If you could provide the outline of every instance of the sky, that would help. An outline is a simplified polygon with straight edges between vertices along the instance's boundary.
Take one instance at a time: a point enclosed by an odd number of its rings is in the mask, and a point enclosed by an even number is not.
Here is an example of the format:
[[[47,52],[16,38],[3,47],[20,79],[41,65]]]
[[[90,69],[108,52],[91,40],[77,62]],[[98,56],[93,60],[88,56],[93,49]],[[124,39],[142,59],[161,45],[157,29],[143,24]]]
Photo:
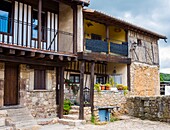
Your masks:
[[[170,28],[170,0],[91,0],[89,8],[95,9],[106,13],[118,18],[122,19],[138,26],[140,26],[163,35],[167,37],[167,43],[163,40],[159,40],[159,48],[160,68],[160,72],[164,73],[168,73],[170,74]]]

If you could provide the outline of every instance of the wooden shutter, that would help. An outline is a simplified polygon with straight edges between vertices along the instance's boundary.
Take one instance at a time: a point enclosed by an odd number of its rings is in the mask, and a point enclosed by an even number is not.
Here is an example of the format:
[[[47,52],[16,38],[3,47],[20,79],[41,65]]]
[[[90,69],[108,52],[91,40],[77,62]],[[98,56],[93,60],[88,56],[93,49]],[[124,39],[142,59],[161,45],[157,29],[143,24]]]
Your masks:
[[[46,82],[45,83],[46,79],[46,71],[44,70],[35,69],[34,72],[34,89],[37,90],[42,90],[46,89],[46,84],[45,86]]]

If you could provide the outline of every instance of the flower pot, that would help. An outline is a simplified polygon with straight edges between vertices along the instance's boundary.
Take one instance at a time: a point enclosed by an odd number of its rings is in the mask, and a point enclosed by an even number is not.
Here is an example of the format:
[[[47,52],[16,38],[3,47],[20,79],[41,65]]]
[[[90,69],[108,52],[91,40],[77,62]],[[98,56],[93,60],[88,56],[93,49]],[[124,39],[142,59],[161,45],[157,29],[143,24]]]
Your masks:
[[[105,86],[101,86],[101,90],[105,90]]]
[[[106,91],[107,90],[110,90],[110,86],[105,86]]]

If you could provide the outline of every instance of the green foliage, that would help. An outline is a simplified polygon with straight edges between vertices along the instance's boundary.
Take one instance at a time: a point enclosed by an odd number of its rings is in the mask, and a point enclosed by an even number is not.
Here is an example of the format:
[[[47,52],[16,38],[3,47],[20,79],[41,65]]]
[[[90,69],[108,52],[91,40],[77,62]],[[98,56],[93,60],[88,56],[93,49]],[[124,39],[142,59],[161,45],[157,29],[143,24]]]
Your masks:
[[[95,124],[95,116],[93,114],[91,117],[91,123]]]
[[[71,105],[72,105],[70,100],[69,99],[65,99],[64,102],[64,115],[68,115],[70,110],[71,110]]]
[[[107,83],[106,82],[105,86],[110,87],[111,87],[111,84]]]
[[[111,115],[110,122],[114,122],[120,120],[116,117],[112,116]]]
[[[94,84],[94,89],[98,92],[100,92],[101,91],[100,86],[100,84],[98,83],[96,84]]]
[[[113,78],[109,78],[109,82],[111,85],[113,87],[115,83],[114,84],[114,79]]]
[[[170,74],[168,74],[160,73],[160,81],[170,81]]]

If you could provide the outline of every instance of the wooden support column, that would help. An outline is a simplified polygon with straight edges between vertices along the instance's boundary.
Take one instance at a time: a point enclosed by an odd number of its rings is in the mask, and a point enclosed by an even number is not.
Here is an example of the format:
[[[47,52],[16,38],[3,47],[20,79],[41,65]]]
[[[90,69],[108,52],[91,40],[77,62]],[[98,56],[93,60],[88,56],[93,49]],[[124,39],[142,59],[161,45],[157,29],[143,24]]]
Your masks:
[[[41,26],[42,21],[41,23],[42,18],[41,20],[42,15],[41,17],[42,13],[42,0],[39,0],[38,5],[38,47],[40,50],[41,46],[41,32],[42,24]]]
[[[59,73],[60,75],[59,71],[59,67],[56,67],[56,105],[59,105],[59,86],[58,88],[59,82]]]
[[[110,40],[109,33],[109,27],[110,26],[106,25],[106,40],[108,43],[108,54],[110,54],[110,43],[109,38]]]
[[[127,80],[128,90],[131,91],[131,83],[130,70],[130,64],[127,64]]]
[[[81,61],[80,70],[80,103],[79,114],[79,118],[80,120],[84,120],[84,96],[83,92],[84,86],[84,73],[85,61]]]
[[[94,115],[94,111],[93,113],[94,107],[94,71],[95,63],[94,60],[91,64],[91,80],[90,93],[90,97],[91,111],[91,115]]]
[[[60,119],[63,118],[63,112],[64,98],[64,67],[60,67],[59,70],[60,68],[60,75],[59,79],[60,77],[60,82],[59,95],[60,96],[59,103],[59,117]]]
[[[71,8],[73,8],[73,53],[76,54],[77,52],[77,5],[75,5]]]

